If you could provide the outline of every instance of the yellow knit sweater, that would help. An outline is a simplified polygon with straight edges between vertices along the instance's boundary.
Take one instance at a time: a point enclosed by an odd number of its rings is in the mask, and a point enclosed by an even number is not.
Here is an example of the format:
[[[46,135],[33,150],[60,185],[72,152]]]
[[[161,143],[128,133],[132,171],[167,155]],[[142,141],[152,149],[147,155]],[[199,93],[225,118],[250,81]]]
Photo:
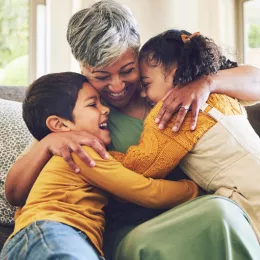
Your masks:
[[[144,129],[139,142],[138,146],[131,146],[125,154],[117,152],[109,152],[113,157],[121,162],[125,167],[143,175],[147,177],[158,178],[160,179],[165,177],[172,169],[176,167],[180,160],[190,151],[196,143],[211,127],[215,125],[216,121],[203,112],[200,112],[199,115],[196,129],[193,131],[190,130],[191,116],[191,112],[188,113],[179,131],[174,133],[172,130],[176,117],[175,115],[164,130],[159,130],[158,126],[155,122],[155,119],[162,105],[161,101],[151,110],[144,123]],[[210,106],[214,107],[226,115],[235,115],[241,113],[239,103],[238,101],[225,95],[217,94],[211,94],[207,102]],[[207,112],[210,108],[209,106],[205,112]]]

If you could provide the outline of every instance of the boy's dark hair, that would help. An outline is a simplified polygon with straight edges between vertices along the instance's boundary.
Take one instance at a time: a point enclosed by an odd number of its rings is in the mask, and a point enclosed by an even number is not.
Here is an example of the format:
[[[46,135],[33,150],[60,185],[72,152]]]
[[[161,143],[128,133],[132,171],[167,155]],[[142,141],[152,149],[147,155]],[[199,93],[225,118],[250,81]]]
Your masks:
[[[217,71],[230,68],[237,67],[237,63],[226,59],[226,57],[222,55],[220,50],[213,40],[201,35],[195,35],[188,41],[184,43],[180,35],[192,36],[189,32],[182,30],[169,30],[152,38],[145,43],[141,49],[139,55],[139,61],[146,59],[146,62],[151,66],[162,66],[166,73],[171,69],[175,63],[177,67],[173,83],[174,85],[181,84],[185,84],[194,80],[203,75],[215,74]]]
[[[25,98],[23,102],[23,118],[31,134],[39,141],[51,132],[46,125],[46,120],[49,116],[54,115],[64,118],[73,122],[73,112],[79,91],[82,87],[84,82],[87,82],[87,78],[81,74],[70,72],[65,72],[61,73],[48,74],[39,78],[32,83],[27,90]]]

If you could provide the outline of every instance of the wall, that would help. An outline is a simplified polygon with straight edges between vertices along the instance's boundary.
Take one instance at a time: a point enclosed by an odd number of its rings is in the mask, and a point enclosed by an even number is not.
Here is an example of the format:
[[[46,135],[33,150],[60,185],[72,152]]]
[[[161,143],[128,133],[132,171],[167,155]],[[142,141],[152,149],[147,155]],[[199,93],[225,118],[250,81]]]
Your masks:
[[[211,37],[226,50],[230,53],[236,52],[235,45],[236,41],[235,28],[235,0],[117,0],[120,2],[127,5],[132,11],[138,21],[142,44],[152,36],[167,29],[174,28],[185,29],[191,32],[199,31],[203,34]],[[66,41],[66,29],[68,21],[72,14],[78,10],[87,7],[97,0],[46,0],[48,17],[47,37],[48,49],[47,72],[54,72],[71,70],[79,72],[79,68],[76,62],[70,53],[69,47]]]

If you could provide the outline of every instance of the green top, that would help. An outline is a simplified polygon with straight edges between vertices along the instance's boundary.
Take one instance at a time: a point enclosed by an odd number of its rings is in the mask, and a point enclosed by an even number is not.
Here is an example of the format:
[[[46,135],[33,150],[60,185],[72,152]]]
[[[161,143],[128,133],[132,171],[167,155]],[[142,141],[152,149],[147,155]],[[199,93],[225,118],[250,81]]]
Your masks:
[[[112,141],[111,142],[111,143],[108,147],[109,150],[113,150],[125,153],[130,146],[138,144],[143,128],[143,120],[136,119],[125,114],[112,107],[110,107],[109,122],[108,127],[110,131]]]

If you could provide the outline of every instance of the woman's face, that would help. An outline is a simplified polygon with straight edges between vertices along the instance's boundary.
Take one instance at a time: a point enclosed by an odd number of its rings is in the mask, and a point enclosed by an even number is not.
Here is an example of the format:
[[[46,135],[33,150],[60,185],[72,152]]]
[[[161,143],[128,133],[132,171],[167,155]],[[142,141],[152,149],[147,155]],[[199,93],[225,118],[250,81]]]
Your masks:
[[[113,107],[122,108],[126,107],[134,96],[140,84],[139,79],[139,72],[138,59],[136,54],[132,50],[128,50],[120,56],[116,62],[103,68],[94,68],[87,65],[82,66],[82,74],[86,76],[91,84],[93,86],[99,91],[102,98],[109,104],[115,106]]]
[[[154,66],[148,65],[146,61],[144,60],[140,62],[140,71],[142,87],[141,96],[147,98],[148,102],[152,103],[156,103],[160,101],[166,95],[169,90],[173,88],[173,79],[176,69],[174,69],[166,75],[162,67],[160,66]]]

